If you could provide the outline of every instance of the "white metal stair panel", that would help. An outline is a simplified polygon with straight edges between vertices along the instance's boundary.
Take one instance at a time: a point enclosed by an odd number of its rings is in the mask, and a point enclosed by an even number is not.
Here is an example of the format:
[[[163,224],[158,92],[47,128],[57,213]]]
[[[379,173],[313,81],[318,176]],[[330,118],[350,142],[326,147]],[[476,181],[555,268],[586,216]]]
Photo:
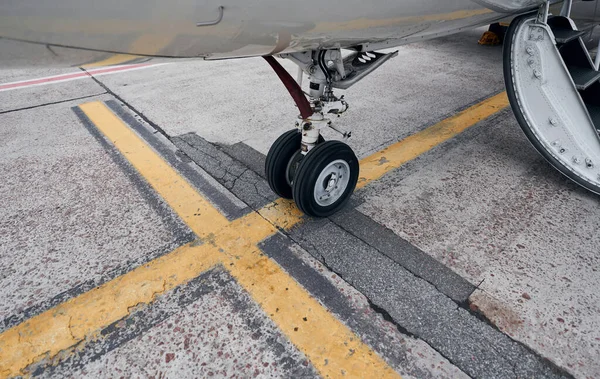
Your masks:
[[[586,107],[555,45],[554,37],[549,27],[535,22],[535,16],[529,20],[525,20],[516,32],[511,49],[512,63],[511,61],[512,82],[519,109],[532,133],[546,152],[554,158],[573,174],[595,187],[600,186],[600,140]],[[565,171],[560,167],[556,167],[560,172]]]

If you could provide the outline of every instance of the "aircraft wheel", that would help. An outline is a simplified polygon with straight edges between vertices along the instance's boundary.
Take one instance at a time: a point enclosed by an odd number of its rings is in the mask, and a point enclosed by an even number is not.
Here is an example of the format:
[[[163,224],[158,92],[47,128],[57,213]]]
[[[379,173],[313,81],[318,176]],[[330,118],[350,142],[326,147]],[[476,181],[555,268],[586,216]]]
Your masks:
[[[293,196],[292,189],[292,185],[294,177],[300,162],[304,157],[301,153],[300,149],[302,136],[299,130],[293,128],[279,137],[272,145],[267,155],[265,165],[265,172],[268,183],[270,187],[277,195],[291,200]],[[324,141],[322,136],[319,136],[318,144]]]
[[[289,166],[293,157],[300,151],[301,139],[301,133],[296,128],[283,134],[274,142],[269,151],[266,158],[265,167],[266,178],[270,187],[277,195],[291,200],[293,194],[291,186],[292,178],[288,178]]]
[[[357,157],[349,146],[339,141],[328,141],[318,145],[308,152],[297,169],[293,184],[293,197],[299,209],[308,215],[316,217],[326,217],[335,213],[345,205],[354,191],[359,176],[359,165]]]

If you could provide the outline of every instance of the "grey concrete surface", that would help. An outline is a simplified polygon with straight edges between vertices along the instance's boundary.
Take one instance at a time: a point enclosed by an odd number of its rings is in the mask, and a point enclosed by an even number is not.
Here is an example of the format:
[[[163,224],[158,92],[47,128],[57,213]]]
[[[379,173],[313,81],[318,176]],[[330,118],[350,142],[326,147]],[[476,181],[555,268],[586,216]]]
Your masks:
[[[22,312],[28,308],[50,301],[56,296],[92,278],[99,277],[155,251],[167,252],[179,245],[188,233],[186,228],[167,208],[162,215],[148,202],[160,200],[147,199],[113,160],[110,155],[86,129],[70,108],[75,102],[0,115],[0,170],[2,177],[0,184],[0,298],[0,318],[4,319]]]
[[[61,102],[102,94],[106,91],[89,78],[79,79],[79,80],[14,89],[7,91],[0,91],[0,113],[13,111],[24,108],[36,107],[44,104]],[[82,72],[77,67],[65,68],[36,68],[0,67],[0,85],[11,82],[43,78],[51,76]],[[0,39],[0,51],[4,51],[2,46],[12,42]],[[35,45],[37,49],[47,49],[43,46]],[[15,62],[20,62],[16,57]]]
[[[46,85],[0,92],[0,114],[57,103],[64,103],[70,101],[82,100],[80,102],[92,101],[93,97],[101,95],[106,92],[89,78],[69,82],[59,83],[50,85]],[[67,71],[72,72],[73,70]]]
[[[203,274],[198,278],[162,297],[148,307],[142,307],[127,318],[109,327],[102,332],[102,337],[85,350],[75,351],[64,359],[53,362],[46,362],[33,369],[34,374],[50,378],[78,378],[82,377],[105,378],[123,377],[132,378],[194,378],[207,377],[224,378],[236,377],[281,378],[285,377],[314,378],[318,376],[307,358],[291,344],[262,310],[222,267]]]
[[[374,307],[391,319],[402,331],[425,342],[468,375],[475,378],[507,378],[522,377],[533,378],[570,377],[537,355],[462,308],[431,284],[409,272],[402,266],[328,220],[313,220],[290,231],[292,239],[306,248],[309,253],[367,297]]]
[[[392,174],[366,188],[360,195],[366,200],[358,209],[433,256],[481,289],[471,299],[474,309],[478,308],[501,329],[579,377],[594,377],[600,375],[599,357],[600,299],[594,289],[600,282],[598,271],[598,234],[595,227],[600,209],[597,196],[583,191],[559,175],[533,150],[510,115],[483,123],[470,132],[470,139],[440,147],[444,159],[423,159],[419,161],[420,170],[404,173]]]

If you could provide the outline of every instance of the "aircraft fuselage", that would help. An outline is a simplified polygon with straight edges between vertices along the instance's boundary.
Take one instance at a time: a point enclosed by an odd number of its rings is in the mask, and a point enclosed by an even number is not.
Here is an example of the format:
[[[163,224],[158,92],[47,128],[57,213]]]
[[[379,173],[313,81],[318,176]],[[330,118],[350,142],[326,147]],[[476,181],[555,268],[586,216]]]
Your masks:
[[[268,55],[319,49],[343,48],[369,45],[369,49],[385,48],[433,38],[492,23],[535,8],[540,0],[371,0],[349,0],[342,2],[305,1],[285,2],[278,0],[187,0],[151,2],[144,0],[57,0],[50,2],[35,0],[7,1],[0,4],[0,37],[43,44],[121,53],[169,57],[201,57],[212,59]],[[587,2],[575,1],[572,17],[584,23],[598,20],[597,1]],[[555,9],[560,9],[560,4],[555,4]],[[0,57],[10,55],[5,52]]]

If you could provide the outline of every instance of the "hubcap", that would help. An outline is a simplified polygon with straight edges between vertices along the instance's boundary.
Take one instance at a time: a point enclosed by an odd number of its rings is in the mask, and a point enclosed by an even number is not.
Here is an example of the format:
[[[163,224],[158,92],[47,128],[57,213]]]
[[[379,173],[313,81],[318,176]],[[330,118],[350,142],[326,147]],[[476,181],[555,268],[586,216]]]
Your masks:
[[[343,160],[336,160],[327,165],[321,172],[316,182],[314,192],[314,198],[318,205],[323,206],[328,206],[333,204],[341,198],[347,188],[350,177],[350,168],[347,162]]]

